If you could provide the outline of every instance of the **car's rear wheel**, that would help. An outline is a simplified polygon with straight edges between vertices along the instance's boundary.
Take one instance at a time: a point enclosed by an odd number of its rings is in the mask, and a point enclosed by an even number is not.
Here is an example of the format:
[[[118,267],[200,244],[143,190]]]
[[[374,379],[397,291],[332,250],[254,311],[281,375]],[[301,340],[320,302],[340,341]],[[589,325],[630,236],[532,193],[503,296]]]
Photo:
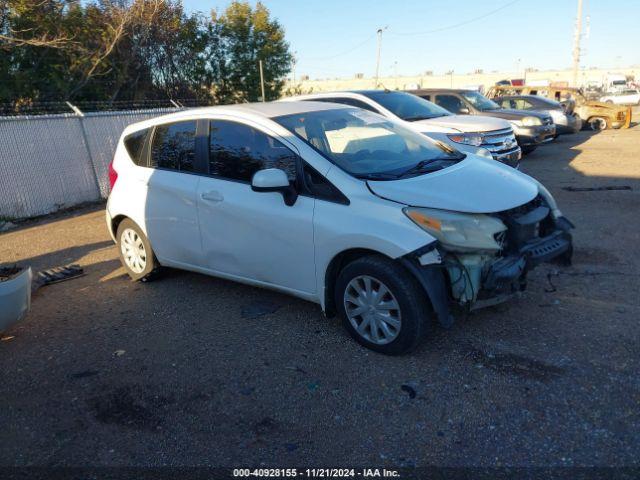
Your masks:
[[[590,129],[594,131],[600,131],[605,130],[609,127],[609,123],[607,119],[608,118],[602,117],[590,117],[587,122],[589,126]]]
[[[128,275],[134,280],[146,281],[151,279],[158,270],[159,266],[152,249],[149,241],[138,225],[130,219],[125,219],[119,224],[116,236],[120,259]]]
[[[358,259],[347,265],[338,275],[335,291],[335,299],[345,327],[354,339],[368,348],[381,353],[395,355],[409,352],[417,346],[426,333],[431,315],[431,311],[423,290],[413,276],[397,263],[383,256],[372,255]]]

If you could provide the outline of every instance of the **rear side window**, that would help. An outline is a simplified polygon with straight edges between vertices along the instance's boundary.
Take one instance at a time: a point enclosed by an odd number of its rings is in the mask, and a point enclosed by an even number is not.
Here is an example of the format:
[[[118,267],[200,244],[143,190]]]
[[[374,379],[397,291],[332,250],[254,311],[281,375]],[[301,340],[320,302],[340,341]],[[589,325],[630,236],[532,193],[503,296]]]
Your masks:
[[[148,133],[148,129],[144,129],[133,133],[125,137],[124,141],[125,147],[132,161],[137,165],[141,165],[141,158],[144,145]]]
[[[228,121],[210,121],[209,155],[209,174],[218,176],[228,179],[246,182],[251,182],[253,175],[259,170],[270,168],[278,168],[284,170],[291,181],[296,180],[296,171],[297,155],[282,143],[274,138],[256,129],[244,124]]]
[[[196,121],[188,121],[169,124],[160,125],[155,128],[151,149],[151,167],[158,168],[190,172],[194,170],[195,150]]]

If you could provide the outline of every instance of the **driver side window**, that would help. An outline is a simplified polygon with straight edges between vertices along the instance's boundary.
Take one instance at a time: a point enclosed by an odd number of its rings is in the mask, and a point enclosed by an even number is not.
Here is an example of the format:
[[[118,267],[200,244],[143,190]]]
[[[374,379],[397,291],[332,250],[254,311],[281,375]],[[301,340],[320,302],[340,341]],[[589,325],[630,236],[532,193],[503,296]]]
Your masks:
[[[444,108],[450,112],[455,113],[459,113],[463,107],[465,108],[463,101],[456,96],[452,95],[446,95],[442,94],[436,96],[436,104]]]
[[[298,156],[280,141],[248,125],[232,121],[214,120],[210,122],[209,147],[209,174],[227,179],[250,183],[254,174],[259,170],[270,168],[278,168],[284,170],[290,181],[295,181]]]

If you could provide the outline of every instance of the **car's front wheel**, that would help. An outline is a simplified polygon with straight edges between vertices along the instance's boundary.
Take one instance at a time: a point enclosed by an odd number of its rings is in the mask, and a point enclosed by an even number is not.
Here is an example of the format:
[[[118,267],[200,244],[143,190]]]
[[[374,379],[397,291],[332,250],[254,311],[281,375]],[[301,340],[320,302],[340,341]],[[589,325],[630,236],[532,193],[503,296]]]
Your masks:
[[[529,145],[525,146],[522,146],[521,148],[523,156],[531,153],[536,150],[537,146],[538,145]]]
[[[128,275],[134,280],[146,281],[151,279],[158,269],[159,265],[156,259],[148,239],[137,224],[129,219],[124,219],[118,226],[116,238],[120,259]]]
[[[335,291],[335,301],[347,330],[356,341],[377,352],[393,355],[405,353],[415,348],[426,334],[431,316],[431,311],[423,290],[415,278],[400,265],[392,260],[382,256],[372,255],[355,260],[345,267],[338,276]]]
[[[600,131],[605,130],[609,127],[609,123],[607,118],[601,117],[592,117],[588,119],[588,124],[591,130],[596,131]]]

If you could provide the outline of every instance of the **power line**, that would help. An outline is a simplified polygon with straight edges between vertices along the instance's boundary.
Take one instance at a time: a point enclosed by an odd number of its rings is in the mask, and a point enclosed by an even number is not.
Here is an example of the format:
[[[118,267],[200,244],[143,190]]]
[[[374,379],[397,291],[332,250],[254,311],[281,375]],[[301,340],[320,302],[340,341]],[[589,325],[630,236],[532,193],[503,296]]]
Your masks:
[[[308,57],[304,60],[313,60],[311,61],[320,60],[328,60],[342,56],[352,52],[357,49],[363,46],[367,43],[374,37],[378,34],[376,32],[368,37],[362,42],[347,50],[331,56],[325,57]]]
[[[460,27],[480,20],[488,17],[504,9],[509,7],[514,4],[522,0],[513,0],[503,5],[480,16],[461,22],[443,27],[438,28],[430,30],[417,32],[395,32],[391,31],[388,33],[392,35],[403,36],[413,36],[422,35],[439,32]]]

